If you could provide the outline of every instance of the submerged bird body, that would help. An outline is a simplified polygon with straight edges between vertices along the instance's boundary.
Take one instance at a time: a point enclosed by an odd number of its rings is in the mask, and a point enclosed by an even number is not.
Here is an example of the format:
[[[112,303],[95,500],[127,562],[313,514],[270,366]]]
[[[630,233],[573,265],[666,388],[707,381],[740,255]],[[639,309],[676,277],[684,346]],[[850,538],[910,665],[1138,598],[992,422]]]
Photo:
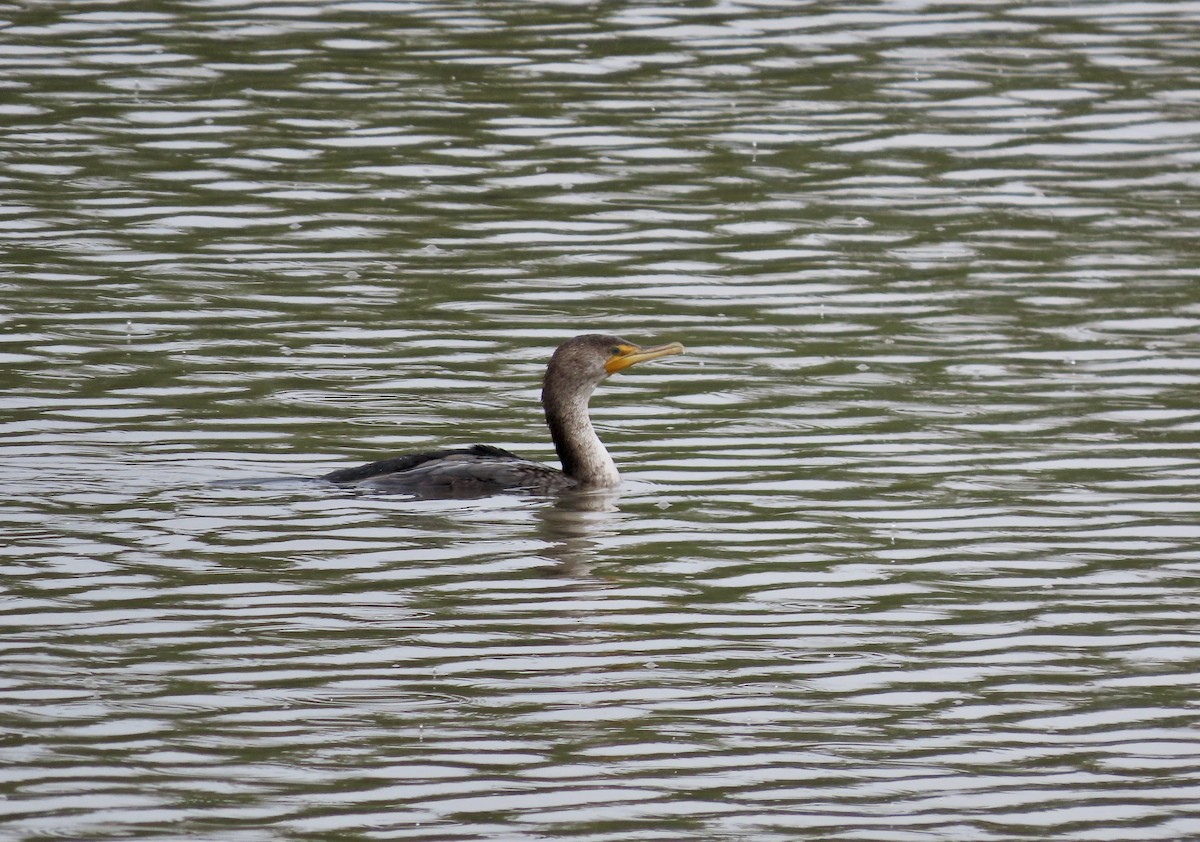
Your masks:
[[[486,445],[474,445],[466,448],[442,450],[404,455],[352,468],[337,470],[321,478],[334,483],[388,492],[403,492],[425,497],[472,497],[517,490],[552,492],[577,487],[578,483],[551,467],[525,459],[503,449]]]
[[[588,403],[594,388],[608,376],[641,361],[684,352],[679,342],[644,349],[616,336],[590,334],[573,338],[556,348],[543,379],[542,401],[549,430],[562,466],[562,471],[518,456],[500,448],[484,445],[403,455],[329,473],[321,479],[338,484],[431,497],[470,497],[510,491],[549,493],[574,489],[613,487],[620,482],[616,466],[596,434],[588,413]]]

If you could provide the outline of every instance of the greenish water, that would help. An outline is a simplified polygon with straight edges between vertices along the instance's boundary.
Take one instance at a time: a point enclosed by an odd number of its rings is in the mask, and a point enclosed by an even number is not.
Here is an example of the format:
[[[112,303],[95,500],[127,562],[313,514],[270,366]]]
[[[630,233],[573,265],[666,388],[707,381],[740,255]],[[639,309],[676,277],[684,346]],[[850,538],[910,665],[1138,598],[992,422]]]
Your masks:
[[[1200,836],[1200,608],[1200,277],[1198,4],[766,3],[693,4],[413,3],[0,5],[0,627],[0,839],[273,839],[1178,840]],[[403,450],[481,441],[552,461],[537,402],[540,371],[558,341],[591,330],[689,347],[603,384],[592,413],[626,480],[620,492],[586,500],[421,501],[341,492],[304,479]]]

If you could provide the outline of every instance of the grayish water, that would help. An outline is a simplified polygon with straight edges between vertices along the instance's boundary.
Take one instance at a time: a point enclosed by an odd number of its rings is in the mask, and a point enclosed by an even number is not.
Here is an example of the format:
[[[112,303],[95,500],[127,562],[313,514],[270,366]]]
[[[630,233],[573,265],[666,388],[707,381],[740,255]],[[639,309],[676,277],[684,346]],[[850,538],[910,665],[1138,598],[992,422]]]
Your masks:
[[[0,482],[0,625],[0,835],[5,839],[292,839],[1152,840],[1200,838],[1200,271],[1200,3],[413,3],[6,4],[0,7]],[[572,500],[419,501],[342,492],[301,479],[405,449],[482,441],[553,459],[536,401],[541,368],[557,341],[595,329],[688,345],[689,355],[651,363],[600,387],[593,414],[627,481],[619,493]]]

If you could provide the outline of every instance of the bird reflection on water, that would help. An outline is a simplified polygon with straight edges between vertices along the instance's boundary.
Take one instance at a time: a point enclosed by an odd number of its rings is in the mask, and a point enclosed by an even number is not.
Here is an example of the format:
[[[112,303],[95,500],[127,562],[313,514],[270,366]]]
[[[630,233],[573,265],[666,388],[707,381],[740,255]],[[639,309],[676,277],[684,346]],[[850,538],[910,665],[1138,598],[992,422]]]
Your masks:
[[[553,564],[554,571],[559,575],[574,577],[587,576],[591,571],[592,563],[601,558],[605,537],[614,533],[617,522],[623,517],[618,506],[620,491],[616,488],[567,491],[558,494],[550,505],[538,506],[534,513],[538,525],[537,534],[546,543],[538,554]]]

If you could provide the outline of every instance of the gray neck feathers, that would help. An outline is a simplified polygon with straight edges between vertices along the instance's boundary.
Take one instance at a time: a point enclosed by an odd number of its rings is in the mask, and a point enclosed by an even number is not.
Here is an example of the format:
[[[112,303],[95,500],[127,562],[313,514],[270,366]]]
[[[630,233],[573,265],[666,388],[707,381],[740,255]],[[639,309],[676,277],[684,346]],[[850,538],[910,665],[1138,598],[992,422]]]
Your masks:
[[[619,484],[619,475],[613,461],[597,435],[588,414],[588,402],[596,384],[588,382],[572,382],[558,372],[548,371],[543,386],[542,399],[547,422],[564,474],[587,486],[613,486]]]

